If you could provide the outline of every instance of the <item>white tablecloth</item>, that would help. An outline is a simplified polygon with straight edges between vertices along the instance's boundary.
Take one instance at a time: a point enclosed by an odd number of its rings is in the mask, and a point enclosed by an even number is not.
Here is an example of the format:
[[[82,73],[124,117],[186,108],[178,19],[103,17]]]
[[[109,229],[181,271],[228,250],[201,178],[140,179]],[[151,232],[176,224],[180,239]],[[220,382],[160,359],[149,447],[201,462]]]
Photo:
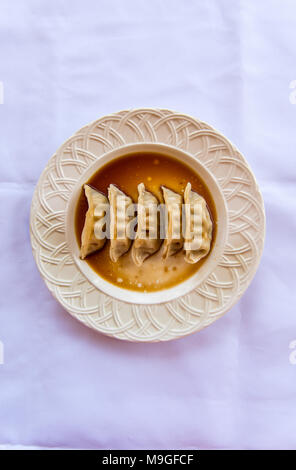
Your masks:
[[[288,88],[296,76],[296,2],[292,0],[258,1],[254,0],[178,1],[173,0],[75,1],[2,0],[0,4],[0,78],[4,101],[0,106],[1,275],[0,316],[0,339],[4,347],[4,364],[0,365],[0,446],[133,449],[138,448],[207,448],[296,448],[296,351],[289,348],[296,345],[296,287],[295,283],[296,177],[295,140],[296,118],[296,90]],[[267,232],[265,250],[258,272],[244,297],[228,314],[207,329],[184,339],[162,344],[132,344],[111,339],[95,333],[72,319],[52,297],[40,277],[32,256],[29,237],[29,212],[33,189],[46,162],[63,141],[83,125],[103,115],[123,109],[143,106],[169,108],[193,115],[208,122],[228,136],[245,155],[256,175],[264,196],[267,216]]]

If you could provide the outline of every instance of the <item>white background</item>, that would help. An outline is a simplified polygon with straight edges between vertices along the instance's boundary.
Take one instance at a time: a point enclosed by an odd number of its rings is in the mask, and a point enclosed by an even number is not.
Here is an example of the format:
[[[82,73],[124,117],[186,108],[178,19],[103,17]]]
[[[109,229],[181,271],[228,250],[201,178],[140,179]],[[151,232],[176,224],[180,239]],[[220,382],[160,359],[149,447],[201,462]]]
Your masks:
[[[206,1],[144,0],[70,1],[2,0],[0,6],[0,80],[3,84],[3,102],[0,106],[0,186],[1,208],[0,339],[4,345],[4,364],[0,366],[0,444],[65,448],[234,448],[295,448],[296,422],[296,368],[289,359],[293,351],[288,345],[296,339],[295,302],[296,157],[295,152],[296,112],[289,86],[296,77],[296,2],[292,0],[250,1],[212,0]],[[164,344],[130,344],[110,339],[89,330],[70,317],[53,299],[39,276],[31,252],[29,236],[29,212],[34,185],[49,158],[64,140],[83,125],[103,115],[123,109],[146,106],[167,108],[190,114],[210,123],[234,142],[246,157],[257,177],[265,201],[267,220],[267,234],[264,255],[255,279],[241,301],[225,316],[208,329],[184,339]]]

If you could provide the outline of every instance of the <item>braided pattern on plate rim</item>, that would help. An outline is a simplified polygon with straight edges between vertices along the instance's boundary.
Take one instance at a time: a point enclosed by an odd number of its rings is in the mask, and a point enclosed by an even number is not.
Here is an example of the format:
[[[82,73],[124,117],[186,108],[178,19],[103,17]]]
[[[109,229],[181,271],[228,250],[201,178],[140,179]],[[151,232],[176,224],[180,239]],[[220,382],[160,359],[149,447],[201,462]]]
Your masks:
[[[263,200],[251,169],[239,151],[220,133],[207,124],[189,116],[168,110],[146,108],[124,111],[106,116],[85,126],[68,139],[50,159],[37,184],[32,200],[30,228],[33,253],[40,273],[52,294],[69,313],[86,325],[107,335],[126,340],[147,342],[171,340],[200,330],[209,325],[229,310],[243,294],[254,276],[262,254],[265,234],[265,218]],[[189,153],[202,162],[216,179],[226,199],[229,217],[229,233],[224,254],[217,267],[204,282],[189,294],[164,304],[147,306],[131,304],[116,300],[95,289],[76,267],[65,242],[65,209],[73,187],[87,167],[106,152],[126,144],[138,142],[157,142],[172,145]]]

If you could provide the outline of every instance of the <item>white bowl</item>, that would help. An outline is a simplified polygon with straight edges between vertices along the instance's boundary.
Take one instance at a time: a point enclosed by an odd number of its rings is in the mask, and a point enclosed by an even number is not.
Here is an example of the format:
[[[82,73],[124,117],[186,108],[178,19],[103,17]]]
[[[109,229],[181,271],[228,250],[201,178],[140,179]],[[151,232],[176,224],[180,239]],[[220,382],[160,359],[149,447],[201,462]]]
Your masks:
[[[77,266],[85,277],[99,290],[121,301],[137,304],[157,304],[171,301],[190,292],[202,283],[216,267],[223,253],[228,233],[228,218],[226,205],[224,196],[217,183],[216,180],[199,160],[187,153],[175,147],[169,145],[156,143],[137,143],[122,146],[103,155],[96,160],[83,174],[75,186],[73,192],[66,209],[66,241],[70,252]],[[181,161],[189,166],[197,173],[207,186],[215,203],[217,215],[216,230],[216,237],[211,251],[204,263],[196,273],[183,282],[171,288],[149,293],[144,293],[121,288],[107,281],[100,276],[91,268],[87,262],[80,259],[80,249],[76,238],[75,229],[75,213],[76,207],[81,191],[82,185],[88,181],[92,175],[108,162],[128,154],[138,152],[152,152],[165,154]]]

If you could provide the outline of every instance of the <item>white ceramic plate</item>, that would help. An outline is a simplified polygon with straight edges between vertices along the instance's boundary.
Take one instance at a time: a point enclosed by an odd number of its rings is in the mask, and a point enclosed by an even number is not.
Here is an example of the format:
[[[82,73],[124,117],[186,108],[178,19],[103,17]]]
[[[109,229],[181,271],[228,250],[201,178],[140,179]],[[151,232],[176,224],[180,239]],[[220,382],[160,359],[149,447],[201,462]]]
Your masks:
[[[82,128],[62,145],[52,157],[42,174],[36,187],[31,206],[31,239],[34,256],[41,274],[51,292],[67,311],[86,325],[107,335],[126,340],[151,342],[175,339],[197,331],[209,325],[232,307],[245,291],[254,275],[262,253],[265,233],[265,219],[263,201],[254,176],[243,156],[238,151],[223,135],[205,123],[186,115],[167,110],[149,109],[136,109],[106,116]],[[197,275],[176,287],[159,293],[141,294],[117,288],[93,273],[86,263],[79,260],[77,243],[74,236],[73,217],[77,196],[82,184],[105,162],[131,150],[164,148],[164,152],[184,160],[198,171],[208,186],[215,200],[218,216],[218,234],[212,254]]]

